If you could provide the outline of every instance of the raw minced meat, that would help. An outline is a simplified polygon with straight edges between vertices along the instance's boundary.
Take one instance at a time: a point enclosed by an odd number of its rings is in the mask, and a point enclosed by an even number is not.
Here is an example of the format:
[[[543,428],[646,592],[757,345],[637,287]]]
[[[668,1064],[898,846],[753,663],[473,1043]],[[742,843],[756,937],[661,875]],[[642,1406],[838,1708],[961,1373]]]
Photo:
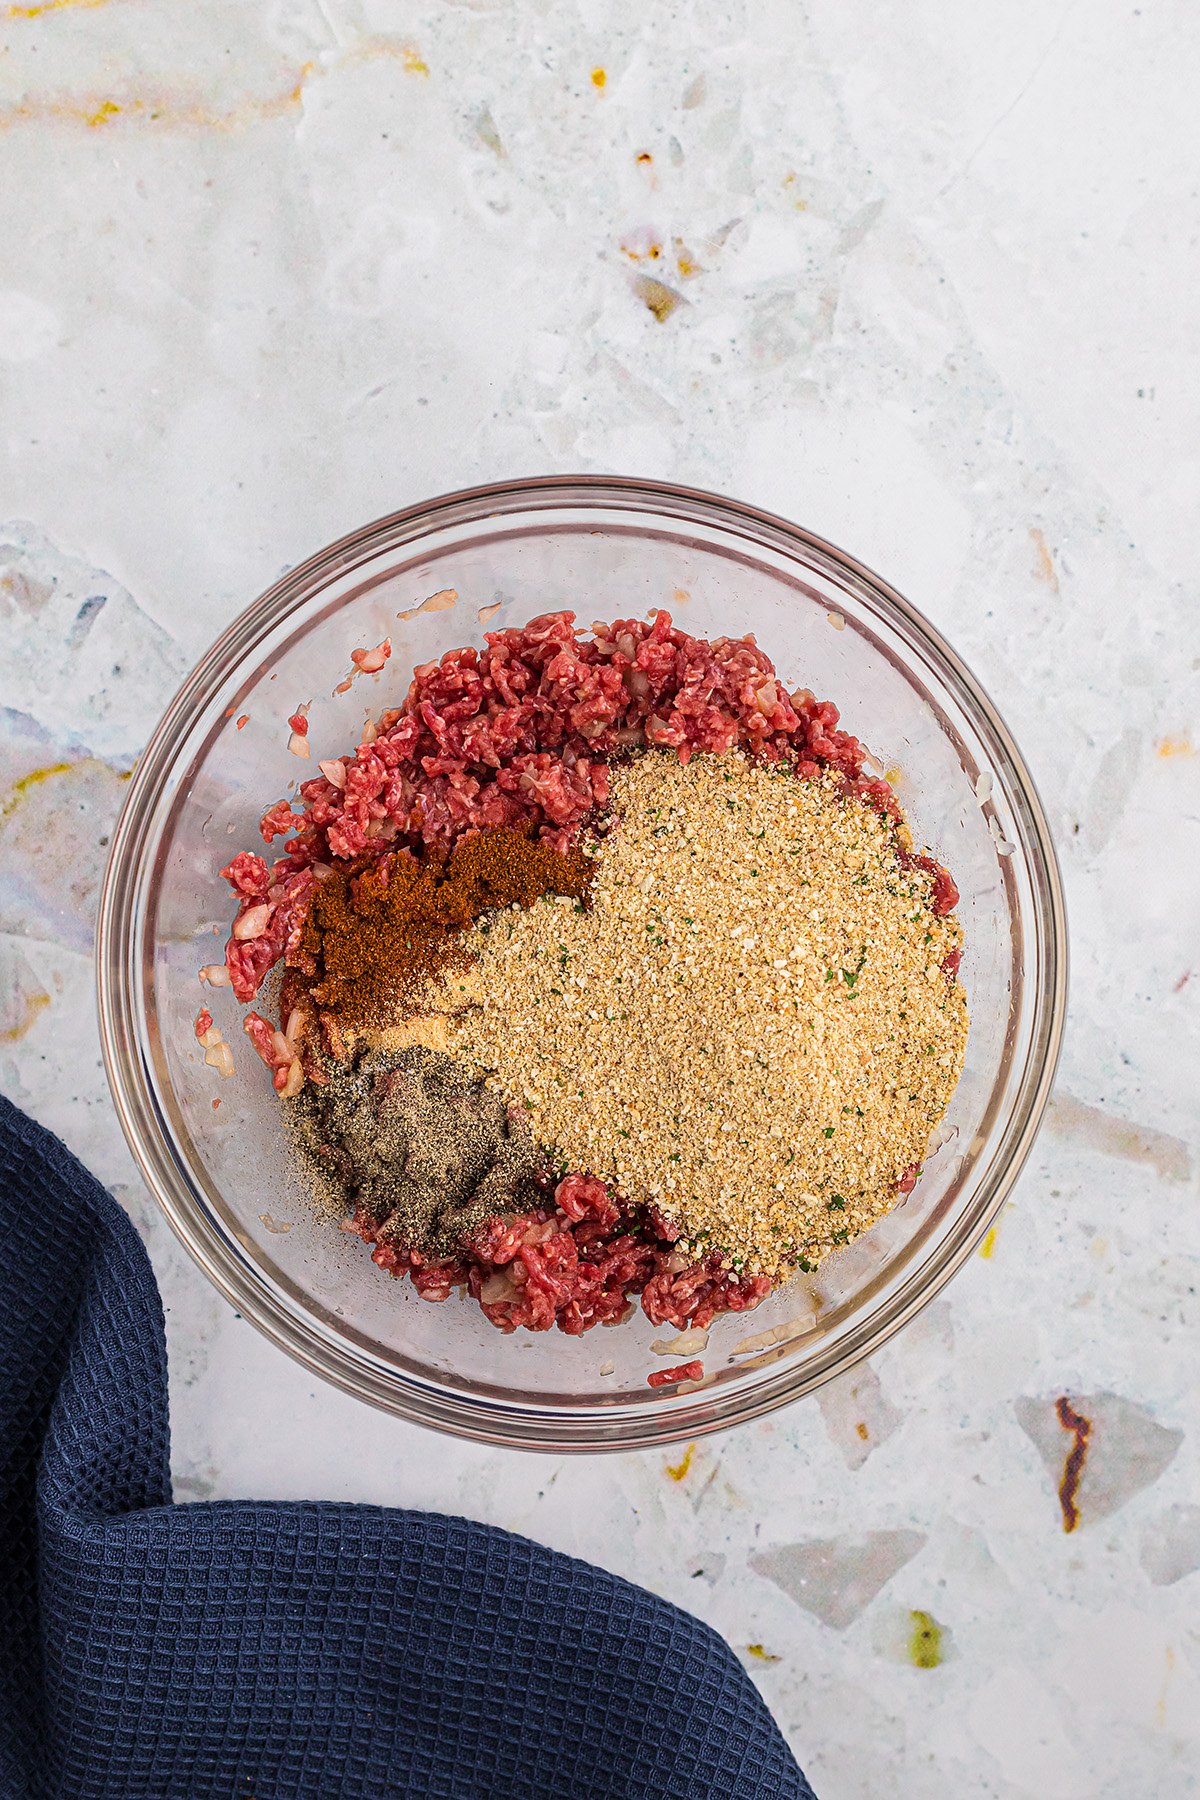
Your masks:
[[[322,764],[323,773],[300,785],[301,813],[283,799],[264,812],[260,828],[265,843],[293,834],[271,870],[263,858],[243,851],[223,871],[242,904],[225,956],[236,998],[252,1001],[264,976],[280,960],[297,962],[304,914],[314,882],[332,862],[388,853],[408,841],[445,855],[466,832],[531,823],[552,846],[564,851],[609,797],[608,759],[644,747],[674,748],[685,763],[695,751],[722,752],[738,746],[770,762],[790,761],[801,779],[835,767],[855,794],[897,819],[900,812],[888,783],[863,774],[864,750],[856,738],[838,729],[838,708],[804,690],[786,693],[768,656],[749,638],[696,639],[659,610],[652,622],[628,620],[596,625],[590,638],[578,633],[573,612],[550,613],[521,628],[485,634],[486,649],[460,648],[416,669],[404,703],[371,726],[353,755]]]
[[[705,1328],[720,1313],[753,1309],[774,1286],[766,1276],[742,1277],[716,1252],[697,1264],[674,1250],[675,1229],[651,1208],[628,1214],[603,1183],[576,1172],[561,1180],[542,1205],[521,1213],[494,1216],[468,1237],[453,1257],[429,1258],[388,1236],[386,1224],[360,1208],[348,1226],[373,1246],[373,1261],[394,1276],[408,1274],[423,1298],[436,1301],[448,1298],[453,1288],[465,1285],[491,1322],[506,1334],[521,1326],[534,1331],[557,1327],[567,1335],[578,1335],[598,1324],[619,1325],[631,1314],[634,1295],[650,1323]]]

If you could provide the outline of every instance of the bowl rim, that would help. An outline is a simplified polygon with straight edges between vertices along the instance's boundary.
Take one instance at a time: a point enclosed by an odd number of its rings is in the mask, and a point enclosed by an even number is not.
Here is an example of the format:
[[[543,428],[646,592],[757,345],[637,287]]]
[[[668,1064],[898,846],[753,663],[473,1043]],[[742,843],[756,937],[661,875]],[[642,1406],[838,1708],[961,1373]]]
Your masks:
[[[868,566],[810,530],[745,502],[691,487],[632,477],[581,474],[527,477],[455,490],[385,515],[343,536],[285,572],[227,625],[181,683],[139,758],[112,839],[99,902],[95,958],[101,1046],[114,1107],[142,1177],[186,1251],[234,1308],[314,1374],[384,1411],[473,1441],[543,1452],[629,1450],[694,1438],[748,1422],[803,1396],[864,1360],[933,1301],[981,1242],[1008,1197],[1031,1151],[1052,1091],[1065,1029],[1069,947],[1063,886],[1051,832],[1030,770],[994,703],[954,649],[916,607]],[[333,578],[450,525],[564,507],[640,511],[679,524],[691,520],[745,531],[746,537],[786,553],[800,547],[889,606],[924,647],[1002,763],[1020,800],[1032,864],[1041,878],[1031,885],[1045,976],[1033,993],[1029,1043],[1011,1103],[1005,1161],[990,1172],[990,1196],[967,1229],[947,1241],[850,1337],[801,1369],[782,1364],[774,1377],[717,1401],[700,1392],[617,1418],[603,1410],[533,1408],[416,1382],[411,1376],[350,1363],[343,1351],[290,1311],[199,1210],[189,1178],[161,1117],[137,1051],[134,906],[143,854],[182,742],[220,673],[226,675],[267,629],[276,629]]]

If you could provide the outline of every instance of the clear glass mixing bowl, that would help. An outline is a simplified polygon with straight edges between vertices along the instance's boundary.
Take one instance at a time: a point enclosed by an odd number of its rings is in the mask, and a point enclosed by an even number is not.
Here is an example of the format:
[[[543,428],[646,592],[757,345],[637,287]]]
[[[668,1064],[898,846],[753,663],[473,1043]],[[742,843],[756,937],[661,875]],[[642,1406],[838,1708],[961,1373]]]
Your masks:
[[[367,1401],[428,1425],[480,1440],[544,1450],[626,1448],[694,1436],[763,1414],[818,1386],[872,1352],[938,1292],[986,1232],[1027,1157],[1052,1085],[1066,1005],[1066,935],[1059,873],[1041,804],[1018,750],[990,702],[954,652],[904,599],[853,559],[805,531],[743,505],[666,485],[587,477],[524,481],[451,495],[371,524],[293,569],[228,628],[179,691],[138,766],[113,844],[99,917],[98,980],[104,1053],[117,1110],[146,1181],[194,1259],[240,1312],[313,1371]],[[201,989],[197,968],[220,957],[232,909],[218,871],[236,849],[259,846],[259,813],[316,766],[355,744],[365,715],[401,701],[413,666],[481,636],[480,610],[493,608],[497,628],[568,607],[585,623],[662,607],[699,636],[754,632],[787,681],[835,701],[845,724],[891,770],[917,835],[950,867],[960,887],[971,1025],[965,1068],[945,1123],[952,1136],[928,1160],[915,1192],[869,1233],[747,1315],[716,1320],[704,1359],[710,1385],[685,1394],[648,1388],[653,1331],[640,1312],[626,1325],[583,1335],[497,1333],[470,1303],[429,1304],[370,1264],[368,1248],[313,1212],[289,1162],[267,1074],[245,1040],[231,991]],[[206,1002],[235,1052],[236,1076],[222,1080],[198,1052],[192,1021]],[[351,670],[350,651],[391,637],[394,653],[381,674],[330,692]],[[286,716],[308,700],[311,765],[289,756]],[[791,1324],[794,1333],[757,1354],[732,1351],[745,1337]],[[430,595],[453,589],[457,604],[406,618]]]

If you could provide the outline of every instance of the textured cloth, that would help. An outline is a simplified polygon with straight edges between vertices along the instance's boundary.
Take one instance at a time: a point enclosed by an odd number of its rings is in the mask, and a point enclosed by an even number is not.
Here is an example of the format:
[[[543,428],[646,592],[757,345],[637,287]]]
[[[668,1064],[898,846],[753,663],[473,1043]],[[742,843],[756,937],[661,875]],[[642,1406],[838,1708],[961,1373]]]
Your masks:
[[[0,1800],[478,1800],[813,1800],[809,1788],[755,1689],[721,1638],[697,1620],[619,1578],[505,1532],[458,1518],[356,1505],[233,1502],[172,1506],[162,1307],[145,1251],[124,1214],[59,1142],[0,1100]]]

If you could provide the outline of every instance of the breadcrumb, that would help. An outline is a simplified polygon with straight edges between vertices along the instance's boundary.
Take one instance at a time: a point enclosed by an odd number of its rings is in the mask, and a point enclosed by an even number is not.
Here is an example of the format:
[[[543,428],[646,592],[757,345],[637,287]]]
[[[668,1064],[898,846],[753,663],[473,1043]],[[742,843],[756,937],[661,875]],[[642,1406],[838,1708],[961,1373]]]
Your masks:
[[[720,1249],[740,1272],[781,1278],[857,1236],[896,1203],[898,1184],[921,1160],[961,1073],[968,1027],[964,989],[941,965],[963,940],[958,921],[931,911],[929,875],[900,867],[891,822],[844,791],[833,773],[810,782],[734,751],[680,762],[674,753],[650,752],[612,774],[612,830],[595,846],[595,876],[587,908],[546,903],[481,920],[463,939],[476,960],[468,1007],[449,1023],[449,1051],[482,1066],[507,1100],[525,1105],[533,1135],[573,1168],[586,1169],[679,1226],[681,1253],[698,1257]]]

